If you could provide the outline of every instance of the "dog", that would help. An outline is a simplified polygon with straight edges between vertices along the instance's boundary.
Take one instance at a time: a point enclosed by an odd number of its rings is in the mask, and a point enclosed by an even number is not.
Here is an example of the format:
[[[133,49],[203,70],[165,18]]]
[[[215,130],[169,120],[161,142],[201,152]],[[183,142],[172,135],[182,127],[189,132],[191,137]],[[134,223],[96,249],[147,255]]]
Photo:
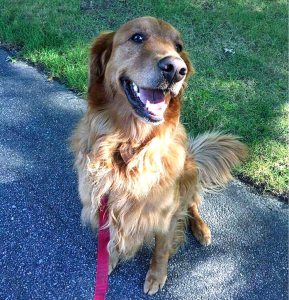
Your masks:
[[[152,17],[140,17],[123,25],[115,32],[105,32],[100,34],[92,45],[90,54],[88,92],[88,109],[73,133],[71,143],[75,158],[75,165],[78,172],[80,198],[83,206],[81,216],[82,222],[97,228],[98,209],[103,195],[109,195],[108,203],[110,239],[108,247],[110,258],[110,273],[120,260],[131,258],[143,244],[154,240],[155,246],[144,286],[144,292],[150,295],[154,294],[163,287],[167,278],[167,266],[169,257],[174,254],[183,241],[186,224],[189,219],[193,234],[202,245],[209,245],[211,241],[210,229],[201,218],[198,208],[201,201],[203,191],[214,190],[224,186],[232,177],[230,169],[243,160],[247,151],[245,145],[235,136],[218,132],[208,132],[195,138],[188,138],[180,119],[181,98],[190,76],[194,71],[178,31],[166,22]]]

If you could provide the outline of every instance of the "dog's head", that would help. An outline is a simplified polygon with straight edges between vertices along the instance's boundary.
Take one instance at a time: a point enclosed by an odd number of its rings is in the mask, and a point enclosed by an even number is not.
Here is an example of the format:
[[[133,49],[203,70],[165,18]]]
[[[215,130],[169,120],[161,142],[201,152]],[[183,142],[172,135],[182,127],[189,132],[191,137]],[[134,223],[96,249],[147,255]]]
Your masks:
[[[132,20],[120,27],[116,32],[102,33],[95,41],[91,50],[89,85],[89,98],[96,97],[97,90],[102,89],[107,97],[106,101],[116,102],[115,106],[121,108],[122,114],[131,114],[145,122],[156,125],[162,123],[165,119],[166,112],[170,109],[170,103],[177,100],[192,69],[190,62],[187,55],[183,49],[183,43],[177,30],[167,23],[161,20],[150,17],[143,17]]]

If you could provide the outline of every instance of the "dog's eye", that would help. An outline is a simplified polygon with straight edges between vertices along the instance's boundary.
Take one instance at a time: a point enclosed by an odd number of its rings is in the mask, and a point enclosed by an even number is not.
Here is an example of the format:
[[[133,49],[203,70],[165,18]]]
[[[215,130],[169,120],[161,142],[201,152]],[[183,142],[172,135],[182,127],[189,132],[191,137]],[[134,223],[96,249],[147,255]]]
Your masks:
[[[137,34],[133,34],[130,39],[134,42],[140,44],[141,42],[142,44],[145,39],[144,35],[140,33],[135,33]]]
[[[176,50],[178,53],[182,52],[183,48],[184,47],[180,44],[178,42],[175,46]]]

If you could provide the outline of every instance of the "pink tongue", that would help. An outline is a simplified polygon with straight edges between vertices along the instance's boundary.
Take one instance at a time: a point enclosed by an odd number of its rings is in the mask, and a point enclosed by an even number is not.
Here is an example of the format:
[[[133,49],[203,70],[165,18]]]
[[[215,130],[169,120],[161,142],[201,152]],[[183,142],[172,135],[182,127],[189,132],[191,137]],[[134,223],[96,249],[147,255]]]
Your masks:
[[[145,106],[149,112],[157,116],[162,116],[167,106],[165,102],[165,96],[162,91],[158,90],[145,89],[139,88],[140,97],[139,95],[139,97],[142,102]]]

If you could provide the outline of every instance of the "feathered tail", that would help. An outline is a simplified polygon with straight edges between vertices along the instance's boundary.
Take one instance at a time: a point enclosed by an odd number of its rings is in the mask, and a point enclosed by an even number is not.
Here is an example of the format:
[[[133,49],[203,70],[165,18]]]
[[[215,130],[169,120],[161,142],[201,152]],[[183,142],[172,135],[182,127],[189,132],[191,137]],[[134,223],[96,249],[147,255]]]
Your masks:
[[[231,169],[242,161],[245,157],[247,153],[247,147],[243,143],[239,141],[237,136],[226,134],[219,132],[208,132],[189,140],[189,150],[197,166],[198,172],[199,182],[203,191],[208,191],[213,192],[225,186],[228,181],[232,179]]]

